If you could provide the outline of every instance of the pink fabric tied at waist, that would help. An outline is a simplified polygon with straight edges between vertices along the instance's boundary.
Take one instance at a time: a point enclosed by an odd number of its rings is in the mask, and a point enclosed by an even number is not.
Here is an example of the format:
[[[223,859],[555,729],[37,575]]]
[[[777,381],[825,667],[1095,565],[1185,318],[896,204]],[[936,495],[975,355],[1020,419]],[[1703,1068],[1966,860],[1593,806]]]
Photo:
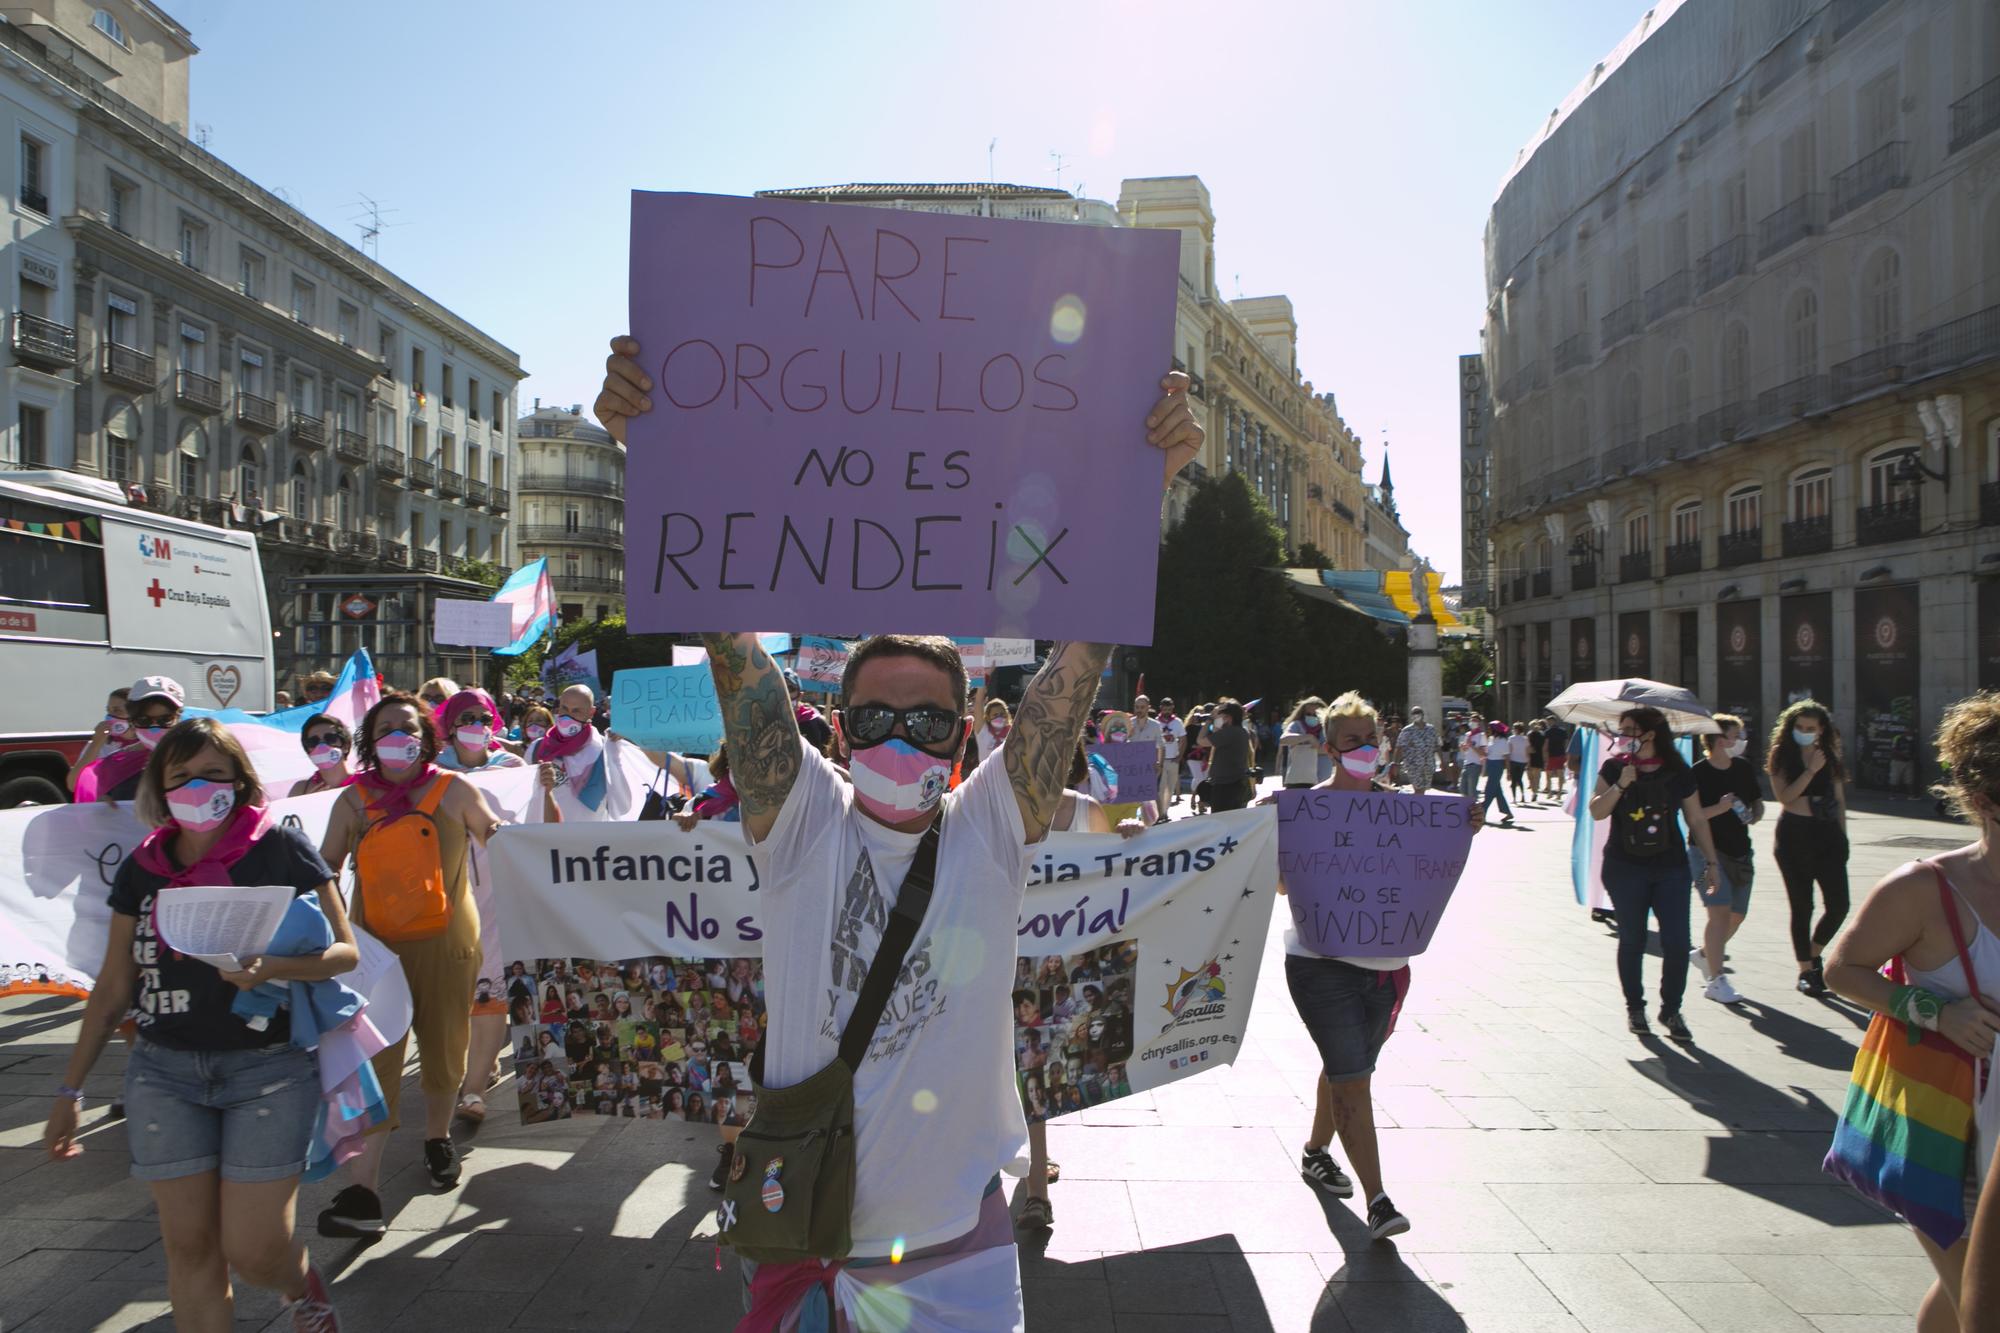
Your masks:
[[[827,1307],[827,1328],[839,1328],[834,1281],[845,1261],[808,1260],[787,1264],[759,1264],[750,1283],[751,1309],[735,1326],[735,1333],[781,1333],[788,1318],[799,1312],[813,1296],[813,1287],[824,1287],[821,1296]]]
[[[1388,1028],[1384,1040],[1393,1035],[1409,990],[1411,973],[1410,965],[1406,964],[1392,972],[1379,973],[1378,985],[1393,984],[1395,991],[1395,1000],[1391,1011]]]

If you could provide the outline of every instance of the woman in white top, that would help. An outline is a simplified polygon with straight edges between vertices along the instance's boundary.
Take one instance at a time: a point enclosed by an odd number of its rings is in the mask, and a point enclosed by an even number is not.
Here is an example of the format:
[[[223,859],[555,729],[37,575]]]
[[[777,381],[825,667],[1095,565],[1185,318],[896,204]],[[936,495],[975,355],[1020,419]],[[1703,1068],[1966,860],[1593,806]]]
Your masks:
[[[1979,829],[1979,840],[1928,862],[1911,862],[1890,873],[1870,891],[1854,921],[1834,943],[1825,968],[1826,986],[1842,996],[1898,1020],[1938,1033],[1974,1057],[1990,1058],[2000,1029],[2000,1006],[1992,999],[2000,990],[2000,858],[2000,695],[1982,692],[1951,706],[1940,723],[1934,748],[1960,816]],[[1919,1232],[1916,1239],[1938,1275],[1920,1305],[1916,1327],[1923,1331],[1994,1326],[1961,1308],[1961,1277],[1971,1287],[1975,1309],[1994,1294],[1993,1275],[2000,1267],[2000,1254],[1993,1253],[2000,1215],[1981,1193],[1971,1238],[1972,1264],[1966,1236],[1945,1250]],[[1940,880],[1953,898],[1980,995],[1973,997],[1945,909]],[[1979,1156],[1997,1145],[1974,1142],[1966,1164],[1968,1205],[1978,1189]],[[1909,984],[1898,987],[1879,971],[1891,958],[1903,959]],[[1972,1280],[1973,1272],[1984,1269],[1984,1281]],[[1988,1084],[2000,1096],[2000,1077]]]
[[[1299,701],[1286,720],[1279,738],[1280,768],[1284,787],[1310,787],[1332,776],[1332,761],[1326,757],[1323,747],[1321,715],[1326,706],[1325,701],[1317,696],[1309,696]]]
[[[1006,738],[1011,726],[1011,715],[1006,701],[992,697],[985,702],[983,715],[985,721],[975,736],[979,763],[984,763]]]
[[[1507,771],[1509,786],[1516,802],[1524,802],[1526,798],[1524,787],[1524,777],[1530,749],[1527,732],[1518,720],[1511,726],[1508,743],[1508,767]]]

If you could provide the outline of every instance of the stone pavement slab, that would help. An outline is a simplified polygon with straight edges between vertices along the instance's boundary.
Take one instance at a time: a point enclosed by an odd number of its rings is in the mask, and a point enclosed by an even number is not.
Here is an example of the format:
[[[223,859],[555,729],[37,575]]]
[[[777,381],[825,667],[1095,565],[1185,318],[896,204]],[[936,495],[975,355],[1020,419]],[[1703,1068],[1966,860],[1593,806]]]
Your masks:
[[[1865,1014],[1797,994],[1767,826],[1756,830],[1764,888],[1731,951],[1732,977],[1749,1002],[1729,1010],[1688,995],[1693,1048],[1625,1033],[1610,933],[1575,906],[1568,883],[1568,822],[1557,811],[1528,806],[1517,830],[1484,833],[1433,952],[1415,962],[1412,993],[1374,1081],[1386,1185],[1414,1226],[1393,1244],[1366,1239],[1363,1201],[1325,1199],[1296,1175],[1297,1153],[1309,1126],[1318,1060],[1286,997],[1275,921],[1248,1038],[1235,1066],[1052,1123],[1051,1154],[1063,1164],[1053,1234],[1020,1250],[1029,1327],[1034,1333],[1363,1331],[1868,1333],[1908,1328],[1931,1275],[1907,1230],[1818,1171]],[[728,1330],[739,1312],[736,1267],[712,1242],[712,1130],[647,1122],[578,1122],[522,1128],[497,1113],[467,1139],[465,1180],[449,1193],[428,1186],[413,1130],[397,1135],[383,1192],[392,1230],[374,1247],[311,1241],[351,1330]],[[104,1121],[103,1103],[119,1086],[123,1047],[113,1046],[90,1081],[84,1158],[56,1165],[39,1154],[39,1127],[74,1031],[76,1007],[43,1000],[0,1004],[0,1326],[50,1330],[167,1328],[163,1258],[147,1193],[127,1177],[123,1126]],[[1952,838],[1958,831],[1911,802],[1854,814],[1852,878],[1859,891],[1912,853],[1893,838]],[[279,1311],[268,1293],[243,1293],[238,1327],[271,1325]],[[309,1220],[334,1190],[328,1183],[302,1189],[300,1215]]]

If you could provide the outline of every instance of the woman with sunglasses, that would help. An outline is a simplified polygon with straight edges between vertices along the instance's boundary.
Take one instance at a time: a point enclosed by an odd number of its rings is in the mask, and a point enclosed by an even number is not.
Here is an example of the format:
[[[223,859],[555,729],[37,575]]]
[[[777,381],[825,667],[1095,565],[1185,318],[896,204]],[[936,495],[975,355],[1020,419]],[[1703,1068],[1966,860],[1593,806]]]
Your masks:
[[[301,743],[315,769],[311,776],[296,781],[288,791],[288,797],[299,797],[345,787],[355,779],[349,764],[353,738],[346,724],[331,715],[322,713],[308,719],[301,731]]]
[[[178,682],[164,676],[142,677],[127,690],[126,715],[134,743],[105,755],[77,773],[74,788],[77,804],[98,801],[122,802],[136,800],[144,770],[154,749],[167,732],[181,720],[184,691]]]

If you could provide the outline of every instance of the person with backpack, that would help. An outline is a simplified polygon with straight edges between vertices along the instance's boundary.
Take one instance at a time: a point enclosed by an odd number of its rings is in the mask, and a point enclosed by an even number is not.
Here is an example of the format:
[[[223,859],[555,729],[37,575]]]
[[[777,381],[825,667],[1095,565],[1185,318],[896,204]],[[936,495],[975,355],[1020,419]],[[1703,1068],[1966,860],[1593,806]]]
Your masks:
[[[320,854],[337,875],[351,855],[354,865],[354,919],[398,956],[409,988],[425,1103],[424,1157],[431,1181],[441,1189],[456,1185],[462,1171],[449,1131],[467,1069],[471,1001],[482,962],[479,915],[468,884],[469,839],[483,844],[503,822],[476,787],[435,765],[441,741],[420,698],[401,691],[386,694],[365,714],[355,740],[359,771],[330,814]],[[386,1138],[398,1123],[407,1035],[372,1060],[388,1106],[388,1120],[372,1128],[349,1168],[353,1180],[318,1217],[320,1235],[351,1238],[379,1236],[386,1228],[377,1188]]]
[[[1689,966],[1691,868],[1678,817],[1683,815],[1701,856],[1704,899],[1713,898],[1719,859],[1693,771],[1674,747],[1671,729],[1659,710],[1638,707],[1622,714],[1588,806],[1592,819],[1610,821],[1603,854],[1602,882],[1615,910],[1618,941],[1617,967],[1627,1006],[1629,1031],[1648,1034],[1642,969],[1649,911],[1657,918],[1662,952],[1660,1023],[1676,1041],[1693,1041],[1681,1011]]]

